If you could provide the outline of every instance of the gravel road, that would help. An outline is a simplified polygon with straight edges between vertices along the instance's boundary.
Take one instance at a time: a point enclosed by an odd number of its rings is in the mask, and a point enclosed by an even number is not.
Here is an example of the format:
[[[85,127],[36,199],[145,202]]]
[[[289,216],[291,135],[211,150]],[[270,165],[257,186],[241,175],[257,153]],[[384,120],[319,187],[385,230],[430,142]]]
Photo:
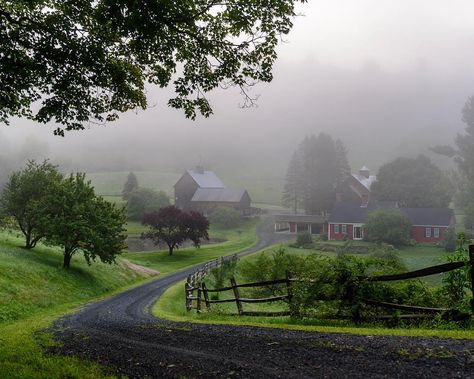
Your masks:
[[[151,313],[151,307],[159,296],[171,285],[184,278],[196,269],[192,268],[148,283],[120,294],[109,299],[87,305],[77,313],[62,318],[53,325],[54,337],[61,342],[60,346],[49,348],[52,353],[76,356],[98,362],[106,367],[110,373],[131,378],[337,378],[434,378],[474,378],[474,341],[422,338],[368,336],[290,331],[265,328],[179,323],[156,319]],[[283,236],[276,236],[271,229],[271,222],[268,218],[258,229],[260,239],[257,245],[241,254],[245,255],[277,242]]]

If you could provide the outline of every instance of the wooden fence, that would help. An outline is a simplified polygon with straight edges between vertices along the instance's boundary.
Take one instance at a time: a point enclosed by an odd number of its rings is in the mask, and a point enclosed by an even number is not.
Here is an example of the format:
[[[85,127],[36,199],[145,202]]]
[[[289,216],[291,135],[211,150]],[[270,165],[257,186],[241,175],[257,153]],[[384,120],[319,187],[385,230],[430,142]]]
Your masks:
[[[221,266],[222,260],[217,260],[206,263],[200,270],[189,276],[185,284],[186,306],[187,311],[194,309],[201,313],[203,301],[207,310],[211,309],[211,304],[235,302],[237,309],[238,315],[259,316],[282,316],[289,315],[290,311],[274,312],[252,311],[245,311],[243,307],[244,303],[268,303],[278,301],[284,301],[291,304],[293,293],[292,287],[294,282],[301,282],[301,279],[293,278],[288,271],[285,278],[275,280],[237,284],[235,278],[230,278],[230,286],[216,289],[208,289],[203,281],[204,276],[213,268]],[[442,264],[404,273],[360,278],[360,279],[375,282],[384,282],[405,280],[418,278],[447,272],[470,266],[470,276],[473,293],[471,300],[471,314],[464,314],[455,309],[424,307],[386,302],[369,299],[363,299],[364,303],[378,307],[398,310],[413,313],[399,315],[398,318],[425,318],[440,314],[449,319],[463,319],[474,315],[474,245],[469,245],[469,262],[460,261]],[[265,287],[286,284],[286,295],[263,298],[244,298],[240,296],[239,288],[258,287]],[[222,292],[232,290],[234,298],[218,300],[211,300],[208,294]],[[390,315],[384,315],[377,317],[382,319],[395,317]],[[316,282],[309,278],[308,282]],[[193,295],[196,290],[198,295]]]

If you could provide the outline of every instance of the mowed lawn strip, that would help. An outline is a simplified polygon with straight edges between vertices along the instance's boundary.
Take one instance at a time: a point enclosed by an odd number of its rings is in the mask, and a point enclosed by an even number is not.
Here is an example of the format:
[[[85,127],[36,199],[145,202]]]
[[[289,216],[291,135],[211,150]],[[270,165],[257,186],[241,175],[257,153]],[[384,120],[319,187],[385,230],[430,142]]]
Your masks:
[[[243,251],[255,244],[257,241],[256,226],[259,221],[255,218],[244,222],[236,228],[229,230],[211,228],[209,233],[211,238],[225,239],[225,242],[214,244],[204,245],[199,248],[185,248],[175,250],[172,256],[169,256],[168,251],[164,250],[155,252],[131,253],[124,254],[124,257],[134,263],[148,267],[157,270],[163,275],[182,270],[188,267],[220,257]]]
[[[288,317],[262,317],[236,316],[236,303],[225,303],[211,306],[219,309],[219,312],[208,313],[204,311],[197,315],[195,311],[187,312],[184,303],[184,280],[170,287],[154,306],[153,312],[156,317],[179,322],[192,322],[269,327],[308,331],[363,334],[361,335],[382,335],[468,339],[474,339],[474,330],[442,330],[426,329],[414,327],[410,328],[387,328],[379,326],[355,326],[344,320],[295,319]],[[441,263],[443,257],[446,253],[440,247],[421,245],[396,251],[409,270],[413,270]],[[265,304],[265,310],[271,310],[276,311],[287,310],[287,304],[278,303]],[[289,253],[307,255],[316,251],[308,249],[300,249],[284,246]],[[283,245],[274,245],[242,259],[254,260],[261,253],[265,251],[269,252]],[[220,299],[232,297],[232,293],[220,293]],[[323,255],[335,257],[337,253],[329,252],[319,252]],[[245,309],[251,310],[251,304],[244,304]],[[241,279],[237,269],[237,283]],[[428,283],[433,282],[428,279]],[[441,280],[438,276],[437,281]]]

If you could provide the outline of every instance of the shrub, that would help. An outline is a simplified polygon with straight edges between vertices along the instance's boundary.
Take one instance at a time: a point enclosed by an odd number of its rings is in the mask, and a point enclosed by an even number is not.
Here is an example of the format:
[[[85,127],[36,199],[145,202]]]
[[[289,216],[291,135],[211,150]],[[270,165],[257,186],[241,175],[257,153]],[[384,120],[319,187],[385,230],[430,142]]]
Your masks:
[[[233,256],[231,259],[223,260],[220,267],[215,268],[211,270],[211,276],[213,280],[213,283],[216,288],[220,288],[224,287],[225,282],[231,278],[235,276],[238,260],[237,256]],[[216,298],[219,299],[219,293],[216,293]]]
[[[446,233],[445,236],[443,243],[444,248],[446,252],[454,252],[456,249],[456,237],[455,232],[453,228],[449,228]]]
[[[168,197],[165,192],[161,191],[156,191],[151,189],[145,188],[138,188],[128,194],[127,211],[127,215],[130,220],[138,221],[141,220],[146,213],[149,213],[160,210],[159,209],[170,205],[170,201]]]
[[[365,234],[367,240],[375,242],[384,242],[396,245],[407,245],[409,242],[410,231],[411,225],[409,220],[399,209],[380,209],[369,213],[365,225]]]
[[[297,238],[295,244],[296,247],[301,247],[306,248],[311,247],[311,246],[313,242],[311,234],[308,232],[300,232],[302,233],[298,233]]]
[[[218,228],[227,229],[233,228],[239,225],[241,221],[241,216],[239,212],[234,209],[226,207],[219,207],[214,210],[209,216],[210,223]]]

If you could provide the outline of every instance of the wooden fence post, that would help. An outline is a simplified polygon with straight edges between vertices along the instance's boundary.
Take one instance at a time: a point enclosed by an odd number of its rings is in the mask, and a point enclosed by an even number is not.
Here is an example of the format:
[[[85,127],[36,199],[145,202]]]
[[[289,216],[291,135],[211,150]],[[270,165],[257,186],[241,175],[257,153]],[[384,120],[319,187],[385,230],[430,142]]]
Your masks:
[[[469,251],[470,269],[471,287],[472,291],[471,306],[471,312],[474,316],[474,245],[470,244],[469,247]]]
[[[288,302],[291,303],[293,295],[292,282],[291,283],[292,276],[290,271],[288,270],[286,270],[286,281],[288,298]]]
[[[192,299],[190,299],[190,296],[192,296],[192,288],[188,282],[186,282],[185,285],[185,300],[186,310],[189,312],[192,308]]]
[[[237,308],[239,316],[240,315],[244,314],[243,313],[242,303],[240,301],[240,296],[239,291],[237,287],[237,284],[234,277],[233,276],[230,280],[233,291],[235,298]]]
[[[198,288],[197,291],[197,313],[200,313],[201,311],[201,288]]]
[[[210,309],[210,306],[208,293],[207,288],[205,284],[206,283],[202,283],[202,289],[204,297],[205,303],[207,309]]]

